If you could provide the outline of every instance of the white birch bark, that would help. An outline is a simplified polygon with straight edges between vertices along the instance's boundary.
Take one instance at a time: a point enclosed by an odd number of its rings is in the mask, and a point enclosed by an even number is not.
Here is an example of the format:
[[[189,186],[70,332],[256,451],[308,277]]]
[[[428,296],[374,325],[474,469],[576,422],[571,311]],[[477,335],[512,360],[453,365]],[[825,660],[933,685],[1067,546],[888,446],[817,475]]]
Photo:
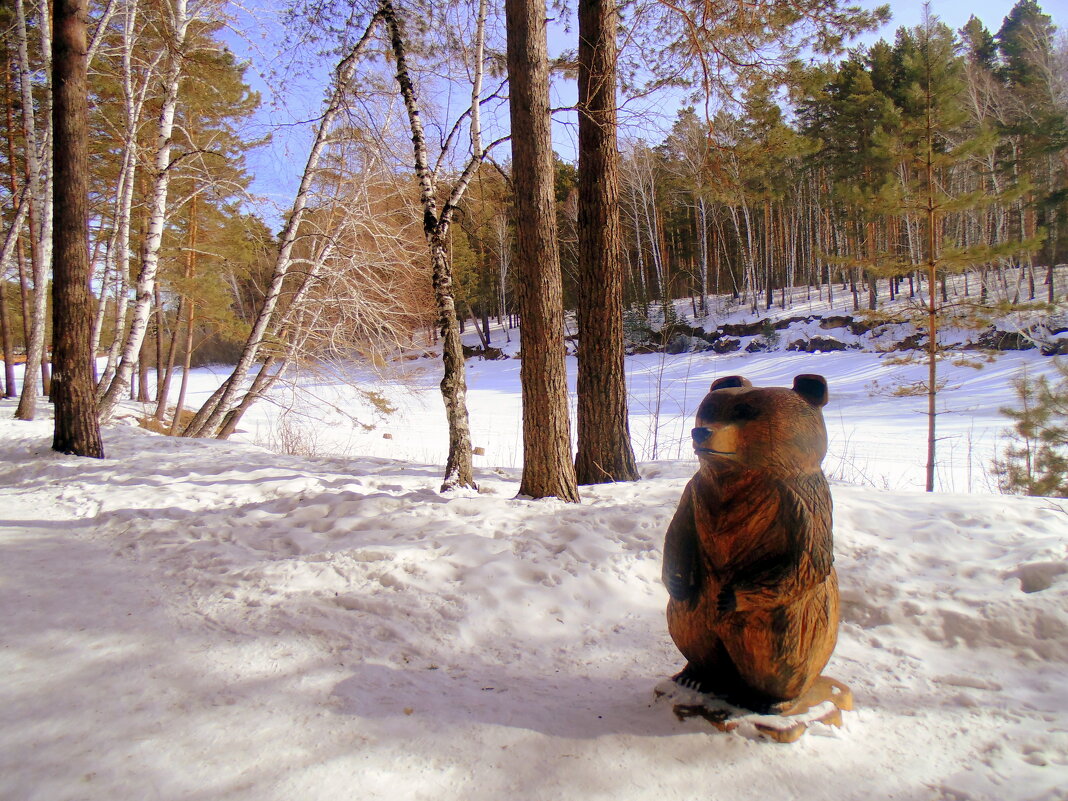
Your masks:
[[[5,274],[10,260],[14,252],[20,235],[27,219],[30,205],[30,198],[28,187],[24,187],[16,206],[16,215],[5,237],[0,253],[0,275]]]
[[[167,212],[173,128],[183,70],[186,36],[191,19],[186,0],[174,0],[170,8],[170,48],[168,68],[164,85],[164,98],[159,118],[156,149],[154,159],[154,175],[145,240],[142,247],[141,264],[136,284],[134,308],[130,327],[115,374],[100,402],[100,419],[103,424],[109,420],[118,404],[126,395],[130,387],[132,373],[146,333],[151,312],[162,237]]]
[[[114,229],[105,245],[104,263],[100,279],[101,285],[100,298],[94,318],[91,334],[91,353],[95,356],[98,352],[106,315],[107,303],[107,298],[111,289],[112,275],[114,271],[112,267],[114,259]]]
[[[637,169],[628,169],[624,166],[622,173],[622,181],[627,201],[627,207],[631,220],[636,243],[635,252],[637,264],[635,270],[641,298],[643,303],[648,301],[648,291],[642,247],[640,218],[638,209],[640,192],[638,183],[629,177],[637,174]],[[627,156],[635,161],[636,168],[636,152],[632,152]]]
[[[38,378],[43,360],[47,304],[47,283],[51,249],[51,166],[49,135],[39,140],[36,127],[32,86],[33,76],[28,49],[29,32],[24,0],[15,0],[16,21],[15,26],[28,179],[32,216],[31,235],[34,239],[32,266],[34,296],[23,386],[15,417],[24,420],[34,420],[38,393]],[[46,24],[40,34],[43,41],[48,41],[47,11],[45,13]],[[48,114],[42,118],[51,121],[49,100],[42,103],[47,106]],[[49,42],[46,52],[48,57],[51,51]]]
[[[116,312],[114,333],[104,373],[98,383],[98,398],[102,399],[113,380],[122,352],[128,310],[129,268],[132,212],[139,154],[138,131],[148,90],[152,83],[163,54],[158,52],[145,66],[139,87],[135,85],[134,53],[139,10],[137,0],[127,2],[123,33],[123,52],[122,57],[125,128],[124,137],[124,158],[117,185],[115,209],[115,228],[113,234],[113,246],[109,247],[115,278],[113,282]],[[102,293],[101,307],[106,307],[106,296]]]

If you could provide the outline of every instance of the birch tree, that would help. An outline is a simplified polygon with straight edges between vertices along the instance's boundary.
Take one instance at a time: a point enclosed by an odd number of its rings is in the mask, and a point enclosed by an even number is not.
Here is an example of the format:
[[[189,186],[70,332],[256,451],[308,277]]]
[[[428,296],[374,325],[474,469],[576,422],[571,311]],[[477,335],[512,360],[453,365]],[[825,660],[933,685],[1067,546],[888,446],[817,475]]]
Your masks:
[[[24,0],[15,0],[16,21],[15,32],[17,44],[27,179],[30,196],[29,212],[34,300],[31,318],[23,385],[15,415],[16,419],[33,420],[36,414],[37,390],[36,374],[43,369],[47,304],[48,270],[51,258],[52,195],[51,135],[39,136],[34,113],[35,104],[33,95],[34,75],[29,56],[29,26]],[[51,50],[47,4],[43,2],[39,4],[37,30],[41,38],[41,50],[46,60],[43,67],[45,77],[42,104],[46,111],[44,118],[50,121],[50,66],[48,62]]]
[[[153,85],[167,49],[160,49],[139,59],[134,57],[141,23],[141,8],[139,0],[126,0],[123,11],[120,59],[123,128],[121,133],[122,157],[115,186],[112,229],[107,243],[101,294],[92,338],[94,354],[98,348],[107,309],[107,288],[111,289],[114,299],[114,332],[104,371],[98,382],[98,399],[102,398],[110,387],[123,351],[127,321],[131,240],[131,223],[140,157],[139,133],[149,90]]]
[[[377,10],[369,20],[362,35],[337,68],[322,116],[316,126],[311,147],[293,203],[281,234],[270,281],[254,323],[232,373],[203,405],[183,431],[183,436],[204,437],[217,435],[228,412],[233,408],[256,361],[261,346],[272,327],[276,324],[275,315],[286,278],[293,265],[293,250],[301,230],[314,182],[316,178],[334,126],[343,110],[345,98],[358,65],[382,16]]]
[[[191,13],[187,0],[171,0],[165,3],[168,53],[163,89],[163,99],[157,129],[157,141],[153,162],[152,186],[147,221],[135,291],[135,299],[130,326],[115,374],[101,398],[99,411],[101,423],[110,420],[118,404],[129,392],[132,374],[148,328],[149,317],[152,311],[155,285],[164,226],[167,214],[174,122],[185,63],[187,34],[194,15],[203,6],[195,6]]]
[[[477,171],[498,141],[484,147],[481,130],[482,80],[484,68],[484,44],[487,2],[480,0],[477,15],[473,62],[471,66],[472,85],[469,111],[470,155],[439,209],[438,202],[439,187],[438,170],[431,167],[416,88],[408,62],[409,53],[402,24],[392,0],[383,0],[380,6],[387,28],[396,69],[396,77],[407,113],[413,148],[413,165],[419,183],[424,232],[430,252],[439,333],[442,341],[443,375],[441,389],[445,405],[449,431],[449,449],[442,491],[460,487],[474,488],[470,426],[466,402],[466,376],[453,285],[453,276],[448,247],[449,230],[461,202]]]

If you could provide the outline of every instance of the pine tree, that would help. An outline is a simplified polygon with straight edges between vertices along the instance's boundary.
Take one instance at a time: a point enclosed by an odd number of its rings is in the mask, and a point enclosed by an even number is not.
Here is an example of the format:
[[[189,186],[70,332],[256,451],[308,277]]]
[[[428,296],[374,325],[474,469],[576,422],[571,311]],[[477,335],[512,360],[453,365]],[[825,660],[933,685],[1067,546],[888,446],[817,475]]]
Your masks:
[[[53,127],[55,162],[55,204],[53,310],[53,355],[55,368],[52,385],[55,408],[54,451],[103,459],[104,453],[96,411],[90,351],[91,307],[89,288],[90,271],[87,239],[89,218],[88,207],[88,187],[87,34],[86,30],[87,0],[54,0],[53,21]]]
[[[580,289],[578,301],[579,342],[576,474],[580,485],[639,479],[629,431],[623,340],[623,274],[619,212],[619,156],[616,140],[616,50],[617,18],[614,0],[579,0],[579,148],[578,237]]]
[[[522,329],[522,379],[524,459],[520,493],[534,498],[555,497],[576,503],[579,499],[572,457],[564,354],[562,286],[556,233],[549,103],[545,5],[543,0],[506,0],[508,74],[510,85],[510,109],[516,216],[516,257],[520,278],[520,310]]]
[[[856,272],[851,278],[854,310],[861,307],[856,273],[866,278],[869,286],[868,310],[875,310],[877,300],[874,289],[878,278],[900,270],[896,264],[887,270],[886,256],[879,251],[878,226],[891,211],[889,197],[894,196],[895,164],[887,145],[887,135],[896,132],[901,121],[891,95],[887,48],[874,47],[868,57],[858,54],[843,62],[819,94],[802,103],[802,131],[820,145],[814,162],[823,167],[830,180],[832,196],[839,206],[841,218],[848,221],[844,231],[845,245],[833,260],[837,267]]]
[[[1043,254],[1047,267],[1047,301],[1054,302],[1053,268],[1057,262],[1062,242],[1068,242],[1068,166],[1062,156],[1068,145],[1068,105],[1058,98],[1058,87],[1064,80],[1057,67],[1054,52],[1055,27],[1050,17],[1043,13],[1035,0],[1019,0],[1011,10],[995,38],[1002,62],[996,71],[1006,90],[1004,94],[1006,108],[1002,118],[1002,133],[1010,142],[1010,166],[1015,175],[1027,175],[1032,186],[1031,195],[1019,209],[1020,238],[1042,237],[1046,243]]]

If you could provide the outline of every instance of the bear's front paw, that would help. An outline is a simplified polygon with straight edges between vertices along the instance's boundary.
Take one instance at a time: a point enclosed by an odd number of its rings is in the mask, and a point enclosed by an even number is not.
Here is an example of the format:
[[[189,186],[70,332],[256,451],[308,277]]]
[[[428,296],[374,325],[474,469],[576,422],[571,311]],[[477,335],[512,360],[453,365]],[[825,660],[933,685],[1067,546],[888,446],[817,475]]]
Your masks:
[[[717,599],[717,609],[719,613],[724,614],[735,611],[737,607],[737,598],[734,590],[728,586],[721,589]]]
[[[664,576],[664,582],[672,599],[679,602],[688,600],[693,593],[693,589],[692,582],[678,573],[675,573]]]

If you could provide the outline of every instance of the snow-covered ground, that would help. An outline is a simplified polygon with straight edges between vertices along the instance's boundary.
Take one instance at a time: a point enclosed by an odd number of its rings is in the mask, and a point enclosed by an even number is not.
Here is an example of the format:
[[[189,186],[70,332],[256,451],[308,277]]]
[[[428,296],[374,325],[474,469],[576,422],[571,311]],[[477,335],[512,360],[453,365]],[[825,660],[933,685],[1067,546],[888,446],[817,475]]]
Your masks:
[[[647,356],[627,359],[642,482],[584,489],[581,505],[516,499],[520,455],[518,361],[468,362],[480,491],[439,495],[445,435],[434,362],[411,362],[379,388],[399,411],[378,419],[353,387],[324,376],[304,378],[305,393],[258,407],[234,442],[174,440],[121,424],[105,429],[106,461],[85,460],[51,453],[51,422],[14,422],[12,401],[0,402],[0,796],[15,801],[194,799],[487,799],[913,799],[1043,801],[1068,798],[1068,503],[993,495],[985,471],[1004,421],[996,410],[1013,399],[1007,380],[1020,369],[1051,371],[1050,360],[1031,354],[1004,355],[980,368],[945,364],[940,482],[955,493],[922,494],[926,418],[922,399],[890,397],[885,387],[921,377],[923,367],[893,365],[876,353]],[[842,588],[843,620],[838,648],[826,672],[852,685],[858,704],[841,729],[819,727],[792,746],[718,733],[701,721],[679,722],[652,689],[683,664],[667,634],[660,571],[662,535],[694,463],[681,438],[713,377],[741,372],[758,384],[785,384],[802,371],[827,375],[833,400],[825,411],[833,445],[825,467],[834,480],[836,560]],[[251,443],[280,442],[280,415],[289,449],[316,451],[318,456],[279,455]],[[212,371],[197,371],[194,403],[212,388]],[[348,413],[376,427],[353,429]]]

